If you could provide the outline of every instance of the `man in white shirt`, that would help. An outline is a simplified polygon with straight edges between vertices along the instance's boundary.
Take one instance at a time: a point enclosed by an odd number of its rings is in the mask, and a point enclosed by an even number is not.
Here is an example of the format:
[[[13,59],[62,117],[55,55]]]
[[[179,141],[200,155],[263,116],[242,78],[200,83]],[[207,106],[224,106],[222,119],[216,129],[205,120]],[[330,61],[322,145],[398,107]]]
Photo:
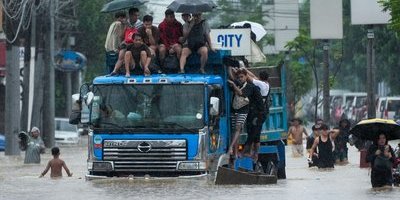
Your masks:
[[[121,11],[122,12],[117,12],[115,15],[115,20],[110,26],[107,35],[105,43],[106,59],[106,64],[108,68],[107,71],[109,71],[113,69],[118,56],[119,48],[120,43],[123,41],[126,21],[126,16],[125,12]]]
[[[268,117],[269,109],[269,101],[268,97],[270,90],[270,86],[268,82],[269,74],[265,71],[261,71],[260,74],[260,79],[262,80],[257,79],[259,78],[247,69],[245,68],[249,77],[249,81],[250,81],[260,89],[261,96],[263,97],[263,101],[265,108],[265,112],[258,116],[253,118],[249,117],[247,123],[247,130],[248,134],[251,131],[253,135],[257,135],[257,137],[254,142],[254,144],[250,146],[250,147],[252,151],[251,155],[256,162],[258,159],[258,150],[260,145],[260,141],[259,139],[261,132],[262,126]],[[245,149],[245,153],[246,155],[249,151],[248,146],[246,146]],[[246,144],[250,143],[246,140]]]

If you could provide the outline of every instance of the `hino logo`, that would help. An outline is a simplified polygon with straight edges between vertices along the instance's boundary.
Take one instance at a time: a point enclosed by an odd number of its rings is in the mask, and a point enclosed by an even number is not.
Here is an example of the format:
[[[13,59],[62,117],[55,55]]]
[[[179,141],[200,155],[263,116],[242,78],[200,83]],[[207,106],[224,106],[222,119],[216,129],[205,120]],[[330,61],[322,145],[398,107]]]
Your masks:
[[[144,153],[146,153],[150,151],[151,150],[151,146],[150,144],[146,142],[144,142],[140,143],[137,147],[138,151]]]
[[[123,147],[127,146],[128,142],[126,141],[105,141],[104,143],[104,147]]]

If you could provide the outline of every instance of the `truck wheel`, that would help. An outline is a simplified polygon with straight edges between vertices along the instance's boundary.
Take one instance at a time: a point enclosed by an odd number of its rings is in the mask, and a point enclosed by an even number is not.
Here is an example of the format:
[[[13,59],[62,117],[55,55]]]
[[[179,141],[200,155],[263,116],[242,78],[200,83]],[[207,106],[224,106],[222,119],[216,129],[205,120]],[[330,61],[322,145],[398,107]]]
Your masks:
[[[278,168],[277,173],[278,180],[279,179],[286,179],[286,174],[285,167],[281,168]]]
[[[273,161],[269,161],[267,164],[267,166],[265,170],[265,173],[269,175],[272,175],[277,176],[278,170],[277,166],[275,165]]]

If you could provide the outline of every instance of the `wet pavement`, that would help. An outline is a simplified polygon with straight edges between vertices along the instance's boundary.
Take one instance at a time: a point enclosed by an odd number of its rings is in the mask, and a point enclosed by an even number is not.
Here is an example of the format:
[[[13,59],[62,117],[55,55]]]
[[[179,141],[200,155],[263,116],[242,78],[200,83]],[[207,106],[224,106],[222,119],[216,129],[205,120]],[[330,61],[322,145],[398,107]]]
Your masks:
[[[21,156],[5,156],[4,152],[0,152],[0,200],[35,199],[45,200],[49,199],[66,200],[76,199],[95,200],[100,199],[105,200],[110,199],[114,200],[131,199],[235,199],[294,199],[298,200],[323,199],[364,199],[397,199],[400,195],[400,187],[395,187],[391,189],[375,191],[371,189],[369,170],[359,168],[359,152],[352,146],[349,150],[349,164],[344,166],[335,166],[335,170],[323,171],[316,168],[308,168],[306,157],[292,158],[290,146],[287,147],[287,166],[286,170],[287,179],[278,181],[277,185],[247,186],[216,186],[208,178],[196,179],[175,179],[159,180],[147,179],[133,180],[128,178],[89,181],[85,181],[86,167],[86,158],[87,152],[85,138],[79,146],[60,146],[61,156],[73,173],[73,177],[64,177],[60,179],[50,179],[48,174],[43,178],[38,178],[51,156],[49,148],[42,156],[42,161],[40,165],[23,165],[24,152],[21,152]],[[394,147],[399,141],[394,141],[390,144]]]

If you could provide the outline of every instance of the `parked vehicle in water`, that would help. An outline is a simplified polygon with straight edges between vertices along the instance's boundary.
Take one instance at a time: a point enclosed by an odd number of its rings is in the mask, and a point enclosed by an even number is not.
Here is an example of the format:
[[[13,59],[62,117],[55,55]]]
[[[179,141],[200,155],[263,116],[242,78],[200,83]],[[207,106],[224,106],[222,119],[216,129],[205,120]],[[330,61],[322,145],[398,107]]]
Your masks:
[[[73,125],[69,123],[69,119],[67,118],[55,118],[55,142],[58,144],[78,144],[80,139],[78,129],[76,125]]]
[[[317,118],[322,118],[323,114],[323,95],[322,91],[319,92],[318,101],[316,99],[315,90],[308,94],[303,98],[304,104],[304,111],[308,116],[309,120],[313,121]],[[341,97],[346,93],[350,92],[349,90],[337,89],[333,89],[329,91],[330,97],[329,101],[330,103],[330,116],[331,120],[335,118],[335,112],[333,111],[336,111],[338,106],[340,107],[339,112],[341,109],[342,103],[343,102],[338,100],[340,96]],[[315,104],[318,103],[317,107],[317,116],[315,116]]]
[[[0,151],[4,151],[5,149],[5,136],[1,134],[0,135]]]
[[[363,101],[364,97],[365,99],[367,95],[367,93],[363,92],[346,92],[348,93],[344,93],[341,95],[335,96],[331,101],[332,110],[331,115],[331,120],[333,124],[337,124],[342,118],[348,119],[354,122],[356,118],[356,105],[360,105]]]
[[[376,116],[377,118],[390,119],[395,119],[395,117],[396,115],[399,120],[400,110],[400,96],[391,96],[387,97],[379,97],[377,101],[376,112]]]
[[[354,104],[351,117],[350,120],[355,124],[362,120],[367,118],[367,111],[368,113],[367,106],[367,96],[357,96],[354,101]]]

